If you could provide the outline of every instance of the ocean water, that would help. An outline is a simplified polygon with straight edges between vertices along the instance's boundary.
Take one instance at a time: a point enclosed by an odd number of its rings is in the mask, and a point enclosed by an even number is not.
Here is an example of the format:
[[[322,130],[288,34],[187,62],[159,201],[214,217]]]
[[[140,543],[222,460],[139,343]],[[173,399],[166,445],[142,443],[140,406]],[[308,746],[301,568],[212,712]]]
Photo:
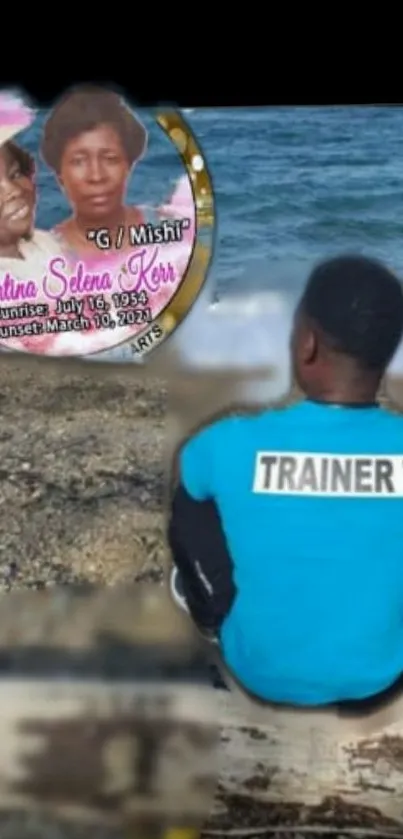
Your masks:
[[[334,107],[330,108],[268,108],[194,112],[189,117],[209,162],[216,192],[219,240],[214,267],[214,278],[220,291],[278,288],[299,292],[302,278],[313,262],[336,252],[348,250],[373,255],[385,260],[399,270],[403,269],[403,108]]]
[[[284,384],[288,338],[293,308],[312,265],[327,256],[348,251],[379,257],[403,275],[403,108],[349,107],[315,108],[194,109],[184,114],[202,146],[213,180],[216,203],[217,231],[213,262],[206,290],[172,340],[189,364],[208,366],[247,366],[274,363],[282,369],[281,388]],[[166,200],[182,167],[164,133],[144,116],[150,132],[150,146],[146,158],[135,169],[128,196],[137,203],[155,204]],[[38,181],[39,191],[38,224],[49,229],[69,212],[54,177],[40,163]],[[35,152],[38,147],[40,124],[19,137]]]
[[[403,276],[403,108],[362,107],[298,108],[294,107],[195,111],[188,116],[206,156],[214,182],[217,208],[217,242],[211,278],[214,294],[220,301],[215,310],[194,309],[178,336],[187,355],[215,365],[220,358],[238,366],[274,363],[278,372],[275,396],[288,387],[288,342],[293,310],[310,270],[317,261],[346,251],[379,257]],[[392,370],[403,375],[403,350],[397,354]]]

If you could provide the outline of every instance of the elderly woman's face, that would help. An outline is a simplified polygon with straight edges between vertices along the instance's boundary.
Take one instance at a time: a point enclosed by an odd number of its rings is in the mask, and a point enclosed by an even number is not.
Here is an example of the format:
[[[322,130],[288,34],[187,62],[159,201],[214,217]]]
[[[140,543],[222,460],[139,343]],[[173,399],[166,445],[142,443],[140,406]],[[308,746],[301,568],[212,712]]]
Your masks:
[[[130,171],[130,167],[119,135],[111,125],[105,124],[77,136],[66,144],[61,161],[60,180],[67,197],[77,214],[89,219],[94,219],[95,223],[107,222],[109,216],[113,216],[123,205],[127,181]]]
[[[0,245],[14,244],[31,232],[33,222],[35,202],[35,188],[33,179],[22,173],[20,166],[7,146],[2,146],[0,150]]]

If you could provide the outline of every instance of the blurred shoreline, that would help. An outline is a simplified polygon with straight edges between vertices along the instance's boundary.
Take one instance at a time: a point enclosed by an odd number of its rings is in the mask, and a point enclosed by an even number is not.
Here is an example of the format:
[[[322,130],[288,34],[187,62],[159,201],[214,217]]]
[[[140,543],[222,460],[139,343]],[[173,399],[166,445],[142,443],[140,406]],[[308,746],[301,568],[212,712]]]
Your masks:
[[[0,534],[0,591],[6,592],[13,588],[40,588],[78,583],[109,585],[142,581],[163,584],[169,560],[164,538],[168,461],[175,445],[191,428],[226,406],[236,406],[243,389],[242,377],[231,373],[158,376],[136,365],[98,364],[2,356],[0,360],[0,508],[2,512]],[[0,818],[1,839],[84,839],[91,834],[91,828],[65,828],[50,820],[48,826],[35,818],[26,833],[24,820],[19,815]],[[280,824],[289,818],[286,802],[272,809]],[[119,839],[121,833],[108,829],[96,831],[100,839]],[[394,398],[403,403],[403,385],[401,380],[394,385]],[[252,790],[250,821],[243,815],[245,829],[255,818]],[[280,403],[285,404],[299,397],[293,390]],[[211,823],[211,829],[220,830],[220,819]],[[383,394],[382,401],[391,406],[390,400]]]

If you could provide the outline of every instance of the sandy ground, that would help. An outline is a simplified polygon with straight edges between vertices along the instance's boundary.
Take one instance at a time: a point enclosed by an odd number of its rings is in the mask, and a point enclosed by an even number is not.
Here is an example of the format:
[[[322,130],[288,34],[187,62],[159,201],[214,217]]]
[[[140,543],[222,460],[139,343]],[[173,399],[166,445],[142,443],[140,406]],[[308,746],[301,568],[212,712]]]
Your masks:
[[[96,375],[79,366],[17,363],[3,359],[0,368],[0,591],[18,587],[39,588],[76,583],[113,584],[140,580],[161,581],[166,554],[163,541],[164,437],[166,394],[162,382],[144,382],[133,367],[128,377],[126,370],[97,367]],[[93,830],[66,829],[49,820],[47,824],[34,818],[29,822],[17,816],[0,822],[1,839],[77,838],[93,836]],[[105,838],[112,839],[113,833],[106,831]]]
[[[17,362],[2,358],[0,366],[0,510],[0,591],[18,587],[38,588],[84,582],[110,584],[143,580],[162,583],[168,560],[164,539],[164,505],[167,459],[167,390],[163,380],[145,378],[139,369],[97,366],[97,371],[78,365]],[[47,825],[34,819],[28,824],[17,816],[0,822],[0,839],[84,839],[94,835],[92,830],[68,829],[50,821]],[[249,822],[244,799],[233,802],[235,827],[244,828]],[[97,839],[118,839],[118,834],[97,831]],[[264,814],[254,820],[261,825],[267,820]],[[194,411],[190,410],[187,424],[192,425]],[[223,834],[228,834],[230,824],[222,824]]]
[[[167,396],[161,382],[146,382],[121,372],[89,376],[63,367],[29,367],[0,365],[0,510],[0,586],[8,588],[21,585],[37,587],[75,582],[112,583],[135,580],[139,577],[160,579],[163,560],[164,427]]]

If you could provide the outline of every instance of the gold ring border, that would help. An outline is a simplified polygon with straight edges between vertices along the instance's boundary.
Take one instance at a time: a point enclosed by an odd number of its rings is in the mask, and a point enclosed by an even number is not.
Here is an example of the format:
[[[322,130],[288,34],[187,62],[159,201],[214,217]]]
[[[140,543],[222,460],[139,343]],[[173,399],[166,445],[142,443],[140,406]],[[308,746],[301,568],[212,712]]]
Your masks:
[[[156,116],[156,121],[177,149],[192,186],[196,213],[196,232],[193,250],[185,275],[177,291],[162,313],[158,316],[148,328],[129,340],[129,344],[135,348],[136,343],[153,326],[158,325],[163,333],[159,341],[136,355],[145,356],[161,345],[173,332],[186,316],[195,302],[207,278],[214,248],[215,230],[215,208],[213,188],[211,179],[204,155],[190,127],[179,111],[172,110],[160,112]],[[210,230],[210,235],[208,244],[201,241],[201,230]]]

